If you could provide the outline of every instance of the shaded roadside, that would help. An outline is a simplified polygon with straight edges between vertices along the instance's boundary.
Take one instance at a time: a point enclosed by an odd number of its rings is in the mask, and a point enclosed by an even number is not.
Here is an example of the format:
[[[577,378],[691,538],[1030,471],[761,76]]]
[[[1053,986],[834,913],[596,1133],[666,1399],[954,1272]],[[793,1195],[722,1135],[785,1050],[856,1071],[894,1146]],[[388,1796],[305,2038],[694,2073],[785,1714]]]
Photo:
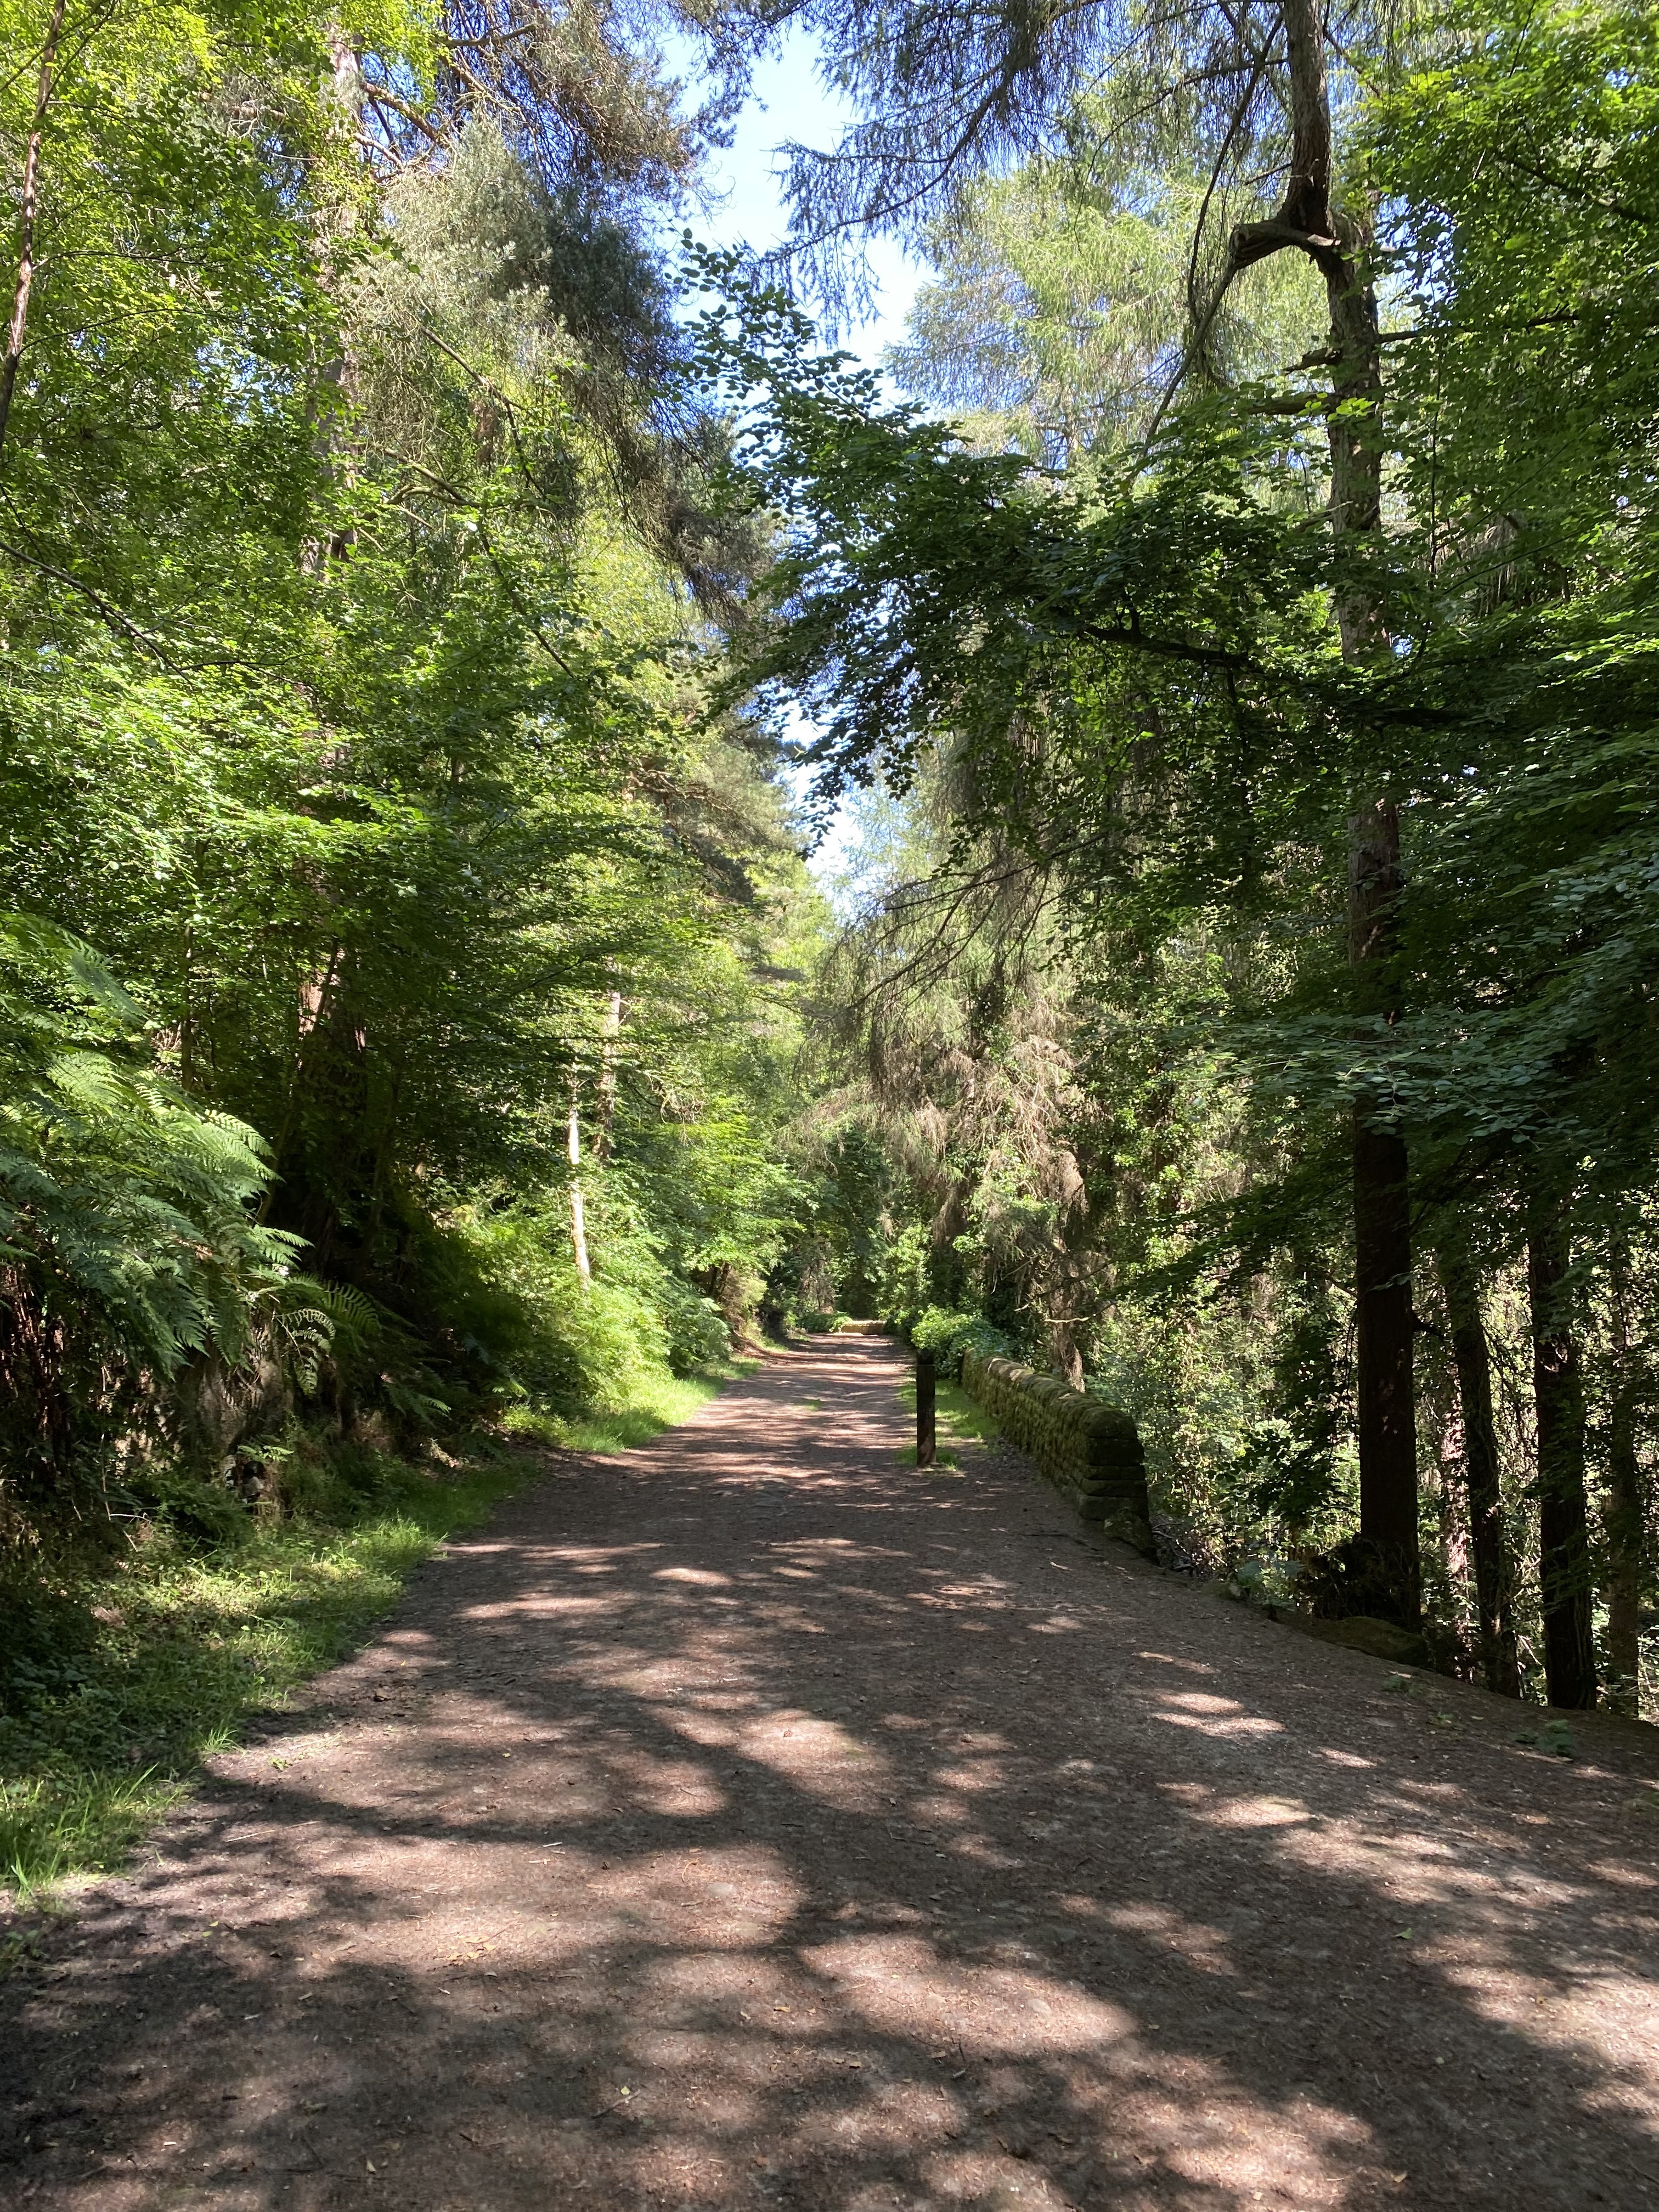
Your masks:
[[[226,1756],[137,1874],[92,1894],[34,1974],[0,1987],[0,2100],[12,2120],[0,2193],[63,2206],[608,2205],[1447,2205],[1499,2209],[1658,2203],[1658,1763],[1643,1731],[1593,1719],[1571,1763],[1515,1744],[1516,1710],[1451,1682],[1413,1696],[1384,1664],[1298,1638],[1079,1535],[1061,1505],[1008,1460],[965,1450],[961,1473],[902,1468],[898,1355],[879,1341],[825,1340],[785,1357],[651,1446],[557,1473],[421,1573],[384,1633],[268,1742]]]

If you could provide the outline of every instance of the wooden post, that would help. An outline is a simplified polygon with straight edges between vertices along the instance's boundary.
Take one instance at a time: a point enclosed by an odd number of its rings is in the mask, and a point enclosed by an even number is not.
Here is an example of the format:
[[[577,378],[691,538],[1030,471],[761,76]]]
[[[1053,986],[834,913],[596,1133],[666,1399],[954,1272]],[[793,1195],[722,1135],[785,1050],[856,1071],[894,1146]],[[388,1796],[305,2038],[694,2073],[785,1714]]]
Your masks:
[[[935,1462],[936,1443],[935,1410],[936,1369],[935,1355],[932,1349],[917,1352],[915,1387],[917,1436],[916,1461],[918,1467],[931,1467]]]

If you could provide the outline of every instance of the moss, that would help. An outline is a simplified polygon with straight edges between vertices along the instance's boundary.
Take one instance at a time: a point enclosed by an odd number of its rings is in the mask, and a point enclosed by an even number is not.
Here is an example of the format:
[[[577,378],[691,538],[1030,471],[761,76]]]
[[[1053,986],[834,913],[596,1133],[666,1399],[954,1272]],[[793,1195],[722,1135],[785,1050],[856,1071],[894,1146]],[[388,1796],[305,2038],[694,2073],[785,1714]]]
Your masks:
[[[1142,1547],[1149,1514],[1144,1455],[1134,1422],[1128,1415],[1007,1358],[980,1357],[970,1350],[963,1358],[963,1385],[1012,1443],[1032,1457],[1047,1477],[1068,1495],[1087,1518],[1104,1522]]]

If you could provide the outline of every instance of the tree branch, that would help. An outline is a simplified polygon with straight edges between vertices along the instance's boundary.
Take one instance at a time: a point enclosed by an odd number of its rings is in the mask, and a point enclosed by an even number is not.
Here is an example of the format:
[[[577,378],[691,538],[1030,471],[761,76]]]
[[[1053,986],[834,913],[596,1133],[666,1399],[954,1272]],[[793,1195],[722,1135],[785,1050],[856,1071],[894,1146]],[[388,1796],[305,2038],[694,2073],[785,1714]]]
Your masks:
[[[1128,624],[1079,623],[1075,634],[1101,643],[1121,645],[1159,657],[1172,658],[1196,665],[1235,672],[1255,671],[1258,665],[1249,656],[1222,648],[1197,646],[1184,641],[1149,635],[1141,630],[1138,618],[1132,617]]]

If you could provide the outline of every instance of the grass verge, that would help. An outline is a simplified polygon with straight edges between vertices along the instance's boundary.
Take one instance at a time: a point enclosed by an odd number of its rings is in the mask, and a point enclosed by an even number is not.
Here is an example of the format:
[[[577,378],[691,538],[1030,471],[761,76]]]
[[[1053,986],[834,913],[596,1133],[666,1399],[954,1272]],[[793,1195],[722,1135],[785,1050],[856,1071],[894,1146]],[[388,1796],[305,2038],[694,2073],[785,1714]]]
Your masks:
[[[294,1689],[339,1660],[392,1607],[410,1575],[447,1537],[483,1522],[500,1500],[541,1471],[532,1452],[496,1450],[464,1459],[439,1476],[383,1456],[360,1468],[361,1492],[332,1496],[330,1510],[270,1523],[249,1520],[232,1539],[210,1543],[160,1521],[147,1525],[118,1559],[60,1566],[49,1578],[53,1617],[66,1627],[46,1652],[10,1668],[0,1721],[0,1898],[45,1904],[60,1884],[118,1869],[139,1838],[186,1790],[202,1759],[233,1741],[252,1713],[281,1707]],[[536,1425],[522,1438],[592,1452],[625,1449],[687,1419],[738,1370],[680,1381],[653,1377],[626,1407]],[[0,1940],[0,1972],[9,1948]]]
[[[939,1449],[935,1466],[949,1473],[959,1469],[962,1454],[945,1449],[950,1445],[971,1447],[994,1442],[1000,1433],[994,1424],[957,1382],[940,1376],[935,1385],[935,1433]],[[914,1375],[900,1386],[900,1396],[914,1419],[915,1402]],[[902,1464],[915,1466],[915,1449],[912,1444],[899,1455]]]
[[[515,1410],[506,1417],[508,1432],[559,1448],[583,1452],[603,1453],[634,1448],[665,1430],[683,1424],[732,1379],[755,1372],[763,1363],[757,1358],[739,1358],[684,1378],[659,1375],[643,1379],[623,1406],[562,1415]]]
[[[482,1522],[499,1499],[538,1471],[528,1455],[465,1462],[440,1480],[396,1461],[380,1461],[380,1478],[348,1526],[307,1517],[248,1526],[240,1539],[205,1545],[161,1522],[149,1525],[118,1561],[61,1569],[52,1577],[62,1618],[86,1623],[85,1633],[46,1664],[15,1668],[0,1729],[0,1885],[24,1902],[70,1878],[111,1870],[185,1787],[200,1759],[230,1742],[252,1711],[279,1706],[296,1686],[338,1659],[391,1607],[409,1576],[445,1537]]]

